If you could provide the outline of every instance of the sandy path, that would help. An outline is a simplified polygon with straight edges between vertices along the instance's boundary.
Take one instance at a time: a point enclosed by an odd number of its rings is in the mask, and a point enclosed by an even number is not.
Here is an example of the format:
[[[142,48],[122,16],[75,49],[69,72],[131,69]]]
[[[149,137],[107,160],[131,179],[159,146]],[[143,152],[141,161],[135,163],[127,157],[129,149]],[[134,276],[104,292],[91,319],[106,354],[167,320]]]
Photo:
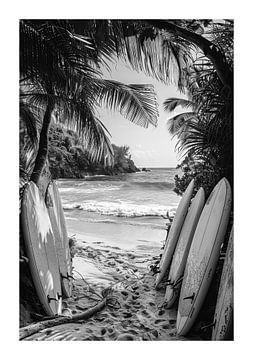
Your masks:
[[[187,338],[176,336],[176,309],[164,309],[164,290],[155,290],[154,282],[155,276],[147,268],[155,259],[148,254],[144,257],[132,252],[122,252],[115,248],[100,249],[82,244],[76,248],[76,255],[74,259],[74,267],[79,273],[74,273],[76,278],[72,297],[63,302],[65,315],[74,314],[84,311],[98,302],[99,298],[96,294],[105,296],[104,290],[110,288],[108,297],[110,300],[104,309],[87,320],[61,325],[46,329],[25,339],[26,340],[58,341],[108,340],[112,341],[119,340],[155,341],[160,340],[187,340]],[[80,278],[82,273],[85,279]]]
[[[176,311],[164,309],[162,306],[164,293],[158,292],[154,290],[154,280],[152,275],[147,274],[143,279],[133,282],[125,290],[113,290],[112,295],[115,300],[115,307],[106,306],[106,308],[88,320],[75,323],[60,325],[53,328],[46,329],[37,334],[31,336],[25,340],[42,340],[46,341],[67,340],[161,340],[179,340],[186,339],[177,337],[175,328],[176,318]],[[84,310],[96,302],[81,297],[87,293],[82,281],[76,281],[73,298],[65,302],[65,306],[70,310],[74,313]]]

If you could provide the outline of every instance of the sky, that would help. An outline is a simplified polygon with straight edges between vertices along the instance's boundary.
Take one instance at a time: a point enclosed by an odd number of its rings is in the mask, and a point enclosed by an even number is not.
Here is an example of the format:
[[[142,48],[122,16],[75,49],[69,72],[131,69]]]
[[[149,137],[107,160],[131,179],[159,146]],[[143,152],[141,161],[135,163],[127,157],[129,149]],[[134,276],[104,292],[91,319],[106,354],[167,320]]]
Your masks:
[[[167,129],[166,125],[167,121],[171,114],[165,112],[162,105],[165,99],[172,97],[182,97],[174,85],[166,85],[151,77],[146,76],[143,72],[138,73],[131,68],[122,61],[118,61],[115,63],[110,64],[110,73],[104,67],[103,72],[104,79],[116,80],[128,84],[132,84],[136,83],[143,84],[153,84],[157,97],[159,109],[158,127],[149,126],[147,129],[132,123],[117,112],[104,108],[99,110],[100,118],[111,134],[111,142],[117,145],[128,145],[130,148],[130,153],[134,162],[137,167],[175,167],[180,161],[180,155],[175,151],[175,147],[177,140],[172,138]]]

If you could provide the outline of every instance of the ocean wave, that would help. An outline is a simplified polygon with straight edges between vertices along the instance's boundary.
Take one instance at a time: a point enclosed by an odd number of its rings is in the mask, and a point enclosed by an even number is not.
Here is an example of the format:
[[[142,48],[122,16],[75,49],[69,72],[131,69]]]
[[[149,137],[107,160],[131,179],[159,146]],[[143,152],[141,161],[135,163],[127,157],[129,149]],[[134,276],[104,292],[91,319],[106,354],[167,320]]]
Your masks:
[[[85,211],[98,213],[104,215],[111,215],[119,217],[131,217],[154,216],[166,216],[167,211],[170,210],[171,215],[176,209],[176,205],[170,206],[163,206],[155,204],[143,205],[121,202],[122,203],[108,202],[88,201],[81,203],[67,203],[63,204],[64,210],[75,210],[73,209],[85,210]]]
[[[74,187],[64,188],[59,188],[59,192],[64,194],[65,193],[85,194],[90,194],[99,192],[112,191],[116,191],[121,189],[121,187],[119,186],[97,186],[99,187],[89,188],[78,188]]]
[[[126,188],[133,187],[139,187],[147,189],[151,188],[152,189],[169,190],[173,189],[175,185],[174,183],[166,182],[156,182],[138,181],[133,181],[135,182],[131,182],[124,184],[125,189]]]
[[[164,224],[157,224],[152,222],[148,222],[134,221],[128,220],[130,221],[124,221],[120,223],[122,225],[138,226],[147,227],[153,229],[166,229],[166,225]],[[82,221],[90,223],[103,224],[114,224],[118,225],[119,223],[119,220],[109,219],[110,218],[100,219],[96,219],[87,217],[87,218],[82,219]],[[65,219],[78,221],[78,219],[77,218],[67,217]]]

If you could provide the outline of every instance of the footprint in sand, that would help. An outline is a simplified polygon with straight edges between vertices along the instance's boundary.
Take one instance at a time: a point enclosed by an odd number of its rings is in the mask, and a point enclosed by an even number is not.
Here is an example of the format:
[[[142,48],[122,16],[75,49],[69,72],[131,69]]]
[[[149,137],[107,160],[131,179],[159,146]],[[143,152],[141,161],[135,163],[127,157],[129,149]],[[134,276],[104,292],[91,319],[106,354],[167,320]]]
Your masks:
[[[165,310],[159,310],[158,315],[160,316],[164,314],[165,312]]]
[[[129,318],[133,316],[130,312],[123,312],[123,317],[125,318]]]
[[[158,319],[153,322],[156,324],[158,324],[162,322],[167,321],[167,319]]]
[[[132,303],[133,306],[137,306],[136,305],[140,306],[141,305],[139,301],[133,300]]]
[[[157,339],[159,335],[157,330],[153,330],[152,333],[152,335],[156,337]]]
[[[118,336],[115,340],[118,341],[132,341],[136,339],[133,335],[129,333],[124,333],[126,334],[122,334]]]
[[[171,327],[172,326],[168,324],[165,324],[161,326],[163,327],[161,328],[166,329],[170,329]]]
[[[151,302],[147,303],[151,306],[155,306],[155,303]]]
[[[140,309],[141,307],[141,305],[139,304],[133,304],[133,307],[136,309]]]
[[[114,331],[114,329],[110,327],[107,329],[108,333],[112,334]]]
[[[145,309],[141,311],[142,314],[147,316],[150,317],[150,315]]]
[[[122,292],[121,290],[121,294],[124,296],[129,296],[129,293],[123,290]]]

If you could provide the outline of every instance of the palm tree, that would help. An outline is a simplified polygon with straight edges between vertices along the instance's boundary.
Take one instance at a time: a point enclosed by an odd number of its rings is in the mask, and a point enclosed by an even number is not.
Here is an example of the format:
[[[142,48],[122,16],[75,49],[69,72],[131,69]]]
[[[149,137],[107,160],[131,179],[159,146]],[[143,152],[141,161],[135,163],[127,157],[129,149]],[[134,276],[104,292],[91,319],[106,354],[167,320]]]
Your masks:
[[[150,124],[156,125],[158,113],[156,99],[152,85],[125,85],[118,82],[103,80],[98,67],[107,55],[110,47],[106,46],[95,46],[94,42],[83,36],[77,36],[72,30],[67,22],[51,21],[47,22],[39,21],[20,21],[20,41],[21,109],[25,108],[29,110],[30,118],[40,119],[39,131],[40,135],[36,151],[37,153],[32,174],[30,179],[38,183],[47,158],[48,146],[48,133],[53,115],[57,115],[58,121],[76,130],[82,135],[86,145],[93,159],[103,159],[109,163],[113,154],[107,131],[102,123],[96,116],[95,107],[105,105],[118,110],[133,122],[146,127]],[[21,110],[22,123],[26,126],[27,134],[32,134],[26,118]],[[38,122],[33,120],[34,125]]]
[[[186,113],[179,115],[169,122],[169,129],[173,134],[177,133],[179,137],[178,149],[186,152],[194,149],[195,157],[209,154],[210,161],[215,164],[223,176],[227,176],[232,183],[233,171],[233,21],[229,20],[216,21],[208,20],[142,20],[122,21],[113,20],[108,23],[109,29],[104,32],[104,41],[108,34],[112,35],[117,46],[117,53],[128,61],[136,70],[145,72],[166,83],[174,82],[182,92],[187,93],[188,99],[170,99],[170,105],[176,107],[180,105],[188,109]],[[171,110],[167,101],[167,109]],[[98,34],[101,34],[98,27]]]
[[[94,65],[105,64],[112,59],[115,54],[122,57],[130,63],[134,69],[145,72],[166,83],[174,82],[183,93],[187,88],[192,97],[192,102],[197,104],[203,97],[204,92],[208,93],[209,105],[209,112],[214,114],[212,108],[220,102],[219,96],[220,92],[226,100],[226,104],[219,113],[219,128],[216,121],[210,122],[205,120],[209,125],[209,129],[203,127],[204,132],[208,130],[210,135],[212,129],[227,127],[229,136],[228,141],[231,140],[233,88],[233,54],[232,50],[233,36],[233,21],[227,20],[221,22],[206,20],[168,20],[164,21],[156,20],[131,21],[113,20],[90,20],[86,21],[74,20],[57,23],[53,20],[46,23],[41,21],[33,27],[40,32],[46,33],[46,40],[50,39],[51,47],[59,42],[60,54],[49,56],[47,61],[49,65],[58,63],[51,58],[61,59],[60,63],[64,65],[64,75],[69,64],[78,74],[83,71],[86,77],[84,82],[90,85],[95,78],[100,78]],[[88,107],[96,102],[107,101],[111,107],[117,103],[107,94],[113,95],[120,103],[125,105],[126,98],[115,91],[115,84],[103,83],[102,90],[98,90],[98,81],[95,86],[97,94],[101,94],[102,99],[94,98],[94,87],[87,86],[86,99],[91,97],[88,102]],[[190,141],[195,141],[194,136],[198,136],[192,116],[191,118],[193,126],[193,136],[188,138],[188,143],[185,147],[190,146]],[[212,100],[213,91],[212,87],[207,85],[211,80],[219,91]],[[141,125],[148,124],[150,120],[146,123],[143,117]],[[204,115],[202,115],[202,126],[204,123]],[[103,144],[109,144],[104,138]],[[226,125],[222,124],[226,117]],[[154,111],[151,118],[155,118]],[[63,39],[69,39],[65,43]],[[182,115],[178,120],[182,121]],[[198,112],[200,116],[201,107]]]
[[[171,112],[177,108],[186,109],[186,111],[173,116],[168,121],[168,129],[170,133],[178,138],[177,149],[184,154],[189,153],[197,159],[204,157],[206,162],[210,162],[220,174],[220,177],[225,176],[232,182],[233,174],[233,144],[232,99],[222,92],[222,88],[219,81],[217,81],[217,75],[213,72],[206,73],[199,70],[197,73],[193,72],[190,78],[193,85],[189,86],[188,99],[172,98],[165,100],[164,105],[165,110]]]

